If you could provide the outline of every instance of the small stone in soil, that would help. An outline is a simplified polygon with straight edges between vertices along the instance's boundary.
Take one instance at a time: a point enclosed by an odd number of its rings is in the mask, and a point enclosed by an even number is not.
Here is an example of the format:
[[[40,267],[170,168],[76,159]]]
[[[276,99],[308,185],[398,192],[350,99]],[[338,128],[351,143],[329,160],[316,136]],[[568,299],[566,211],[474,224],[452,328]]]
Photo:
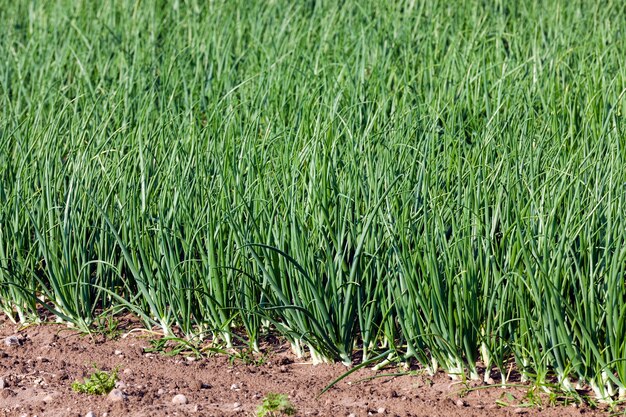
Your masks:
[[[115,350],[114,353],[116,356],[119,356],[123,354],[124,353],[120,350]]]
[[[235,383],[231,385],[230,389],[233,390],[239,390],[241,388],[239,383],[238,385]]]
[[[47,395],[41,400],[44,402],[51,402],[53,400],[53,396],[49,395]]]
[[[383,407],[381,407],[377,409],[377,413],[380,414],[384,414],[386,413],[386,409]]]
[[[86,413],[84,417],[95,417],[95,415],[93,411],[88,411],[90,412]]]
[[[8,387],[9,385],[8,381],[3,378],[0,378],[0,389],[3,389]]]
[[[120,390],[118,389],[114,389],[108,394],[107,398],[111,401],[114,402],[118,402],[122,401],[126,399],[126,395]]]
[[[461,407],[465,407],[467,406],[467,402],[461,399],[459,399],[455,402],[456,406]]]
[[[15,395],[17,394],[9,389],[2,389],[4,390],[0,391],[0,397],[1,397],[5,399]]]
[[[233,409],[234,408],[236,409],[241,407],[241,403],[237,402],[236,401],[233,405]]]
[[[186,404],[188,403],[188,399],[182,394],[176,394],[172,399],[172,403],[178,405]]]
[[[4,339],[4,344],[11,347],[20,346],[21,344],[20,339],[16,336],[12,335],[14,336],[9,336]]]
[[[512,411],[516,414],[525,414],[529,411],[527,409],[521,408],[517,408]]]

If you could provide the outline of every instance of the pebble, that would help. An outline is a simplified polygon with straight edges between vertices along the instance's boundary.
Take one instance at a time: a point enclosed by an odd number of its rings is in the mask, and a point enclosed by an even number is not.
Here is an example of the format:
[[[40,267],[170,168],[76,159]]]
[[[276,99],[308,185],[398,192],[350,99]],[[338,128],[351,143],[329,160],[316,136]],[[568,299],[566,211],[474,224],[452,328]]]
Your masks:
[[[123,355],[123,352],[120,350],[115,350],[114,353],[117,356]]]
[[[123,370],[123,374],[128,375],[132,374],[132,369],[128,368],[127,368]]]
[[[0,397],[5,399],[16,395],[17,394],[9,389],[2,389],[4,390],[0,391]]]
[[[358,416],[354,413],[351,413],[346,416],[348,417],[356,417]]]
[[[84,417],[96,417],[94,412],[92,411],[88,411],[90,412],[86,413]]]
[[[231,385],[230,389],[233,390],[240,390],[241,387],[240,384],[235,383]]]
[[[236,401],[233,405],[233,408],[239,408],[241,407],[241,403],[237,402]]]
[[[120,390],[118,389],[114,389],[107,395],[108,400],[112,401],[113,402],[118,402],[122,401],[126,399],[126,395]]]
[[[187,397],[182,394],[176,394],[172,399],[172,403],[178,405],[187,404],[188,402],[188,401]]]
[[[517,408],[512,411],[516,414],[525,414],[529,411],[527,409],[521,408]]]
[[[41,400],[44,402],[51,402],[53,400],[53,396],[51,395],[47,395]]]
[[[0,378],[0,389],[3,389],[8,387],[9,385],[8,381],[3,378]]]
[[[17,336],[13,335],[14,336],[9,336],[4,339],[4,344],[7,346],[15,347],[16,346],[20,346],[21,344],[20,340]]]
[[[467,406],[467,402],[461,399],[457,399],[455,403],[457,407],[465,407]]]
[[[115,384],[115,388],[122,390],[128,387],[124,381],[117,381]]]
[[[161,388],[157,391],[158,396],[159,395],[161,395],[165,394],[165,390]]]
[[[386,412],[386,408],[382,407],[381,407],[377,409],[377,413],[380,414],[385,414]]]

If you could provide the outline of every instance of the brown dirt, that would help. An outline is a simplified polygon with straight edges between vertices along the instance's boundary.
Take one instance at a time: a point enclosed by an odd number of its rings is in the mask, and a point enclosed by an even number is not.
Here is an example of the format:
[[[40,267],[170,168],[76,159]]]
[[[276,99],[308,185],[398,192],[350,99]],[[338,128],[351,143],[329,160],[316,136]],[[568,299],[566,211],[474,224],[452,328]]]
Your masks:
[[[267,346],[267,354],[261,358],[262,364],[255,364],[221,355],[190,361],[184,355],[170,356],[145,352],[154,336],[145,332],[133,331],[111,340],[103,335],[85,336],[60,325],[43,325],[18,328],[0,314],[0,376],[7,386],[0,390],[0,416],[84,416],[91,411],[96,416],[253,416],[266,393],[280,393],[288,395],[299,416],[366,416],[370,415],[449,417],[496,416],[607,416],[606,411],[593,410],[585,405],[550,405],[549,396],[541,396],[542,405],[525,407],[530,387],[516,388],[482,387],[463,393],[465,385],[442,374],[431,377],[418,373],[399,376],[384,376],[401,371],[395,368],[378,371],[362,369],[349,376],[318,398],[320,391],[335,378],[347,371],[343,365],[312,365],[303,360],[297,360],[284,345]],[[126,400],[114,402],[104,396],[93,396],[76,393],[71,389],[72,382],[91,374],[94,364],[105,371],[119,367],[119,377]],[[185,394],[189,404],[176,405],[171,402],[175,394]],[[10,336],[17,336],[21,343],[17,346],[6,346],[3,340]],[[123,325],[127,331],[132,322],[129,318]]]

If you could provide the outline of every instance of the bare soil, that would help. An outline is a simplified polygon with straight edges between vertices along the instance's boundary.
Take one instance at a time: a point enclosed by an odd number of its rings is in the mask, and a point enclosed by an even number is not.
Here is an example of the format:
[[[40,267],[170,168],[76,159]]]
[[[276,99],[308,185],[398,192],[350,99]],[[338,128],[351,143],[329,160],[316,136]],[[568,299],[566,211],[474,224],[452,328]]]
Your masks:
[[[113,338],[103,334],[86,336],[59,324],[17,327],[0,314],[0,417],[11,416],[85,416],[91,411],[95,417],[135,416],[255,416],[263,397],[269,393],[278,393],[287,395],[297,411],[297,416],[426,416],[430,417],[515,416],[608,416],[607,410],[591,409],[588,405],[572,403],[566,399],[537,393],[528,386],[504,388],[477,384],[464,384],[440,373],[431,378],[418,370],[409,374],[398,368],[380,370],[362,369],[350,375],[321,396],[320,392],[333,380],[346,372],[347,368],[340,364],[314,366],[305,360],[295,358],[284,343],[266,344],[264,356],[253,356],[240,352],[233,355],[217,355],[196,359],[185,353],[172,356],[149,351],[156,336],[145,331],[128,331],[136,327],[130,318],[121,319],[122,333]],[[119,389],[126,395],[124,400],[114,401],[106,397],[76,393],[71,389],[72,382],[83,379],[94,371],[94,365],[103,370],[119,369]],[[176,405],[171,401],[176,394],[182,394],[188,399],[188,404]],[[4,341],[11,336],[17,337],[19,343],[9,347]]]

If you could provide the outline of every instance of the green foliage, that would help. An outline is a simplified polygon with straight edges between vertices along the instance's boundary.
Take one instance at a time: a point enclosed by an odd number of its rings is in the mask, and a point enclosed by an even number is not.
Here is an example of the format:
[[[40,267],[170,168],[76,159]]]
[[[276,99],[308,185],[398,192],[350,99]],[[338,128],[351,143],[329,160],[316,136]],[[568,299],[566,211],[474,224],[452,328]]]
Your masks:
[[[103,315],[96,317],[92,326],[91,332],[103,335],[109,340],[113,340],[117,339],[121,336],[122,332],[120,325],[119,320],[113,316],[109,315]]]
[[[0,309],[17,322],[36,322],[41,305],[81,330],[117,333],[114,322],[103,323],[98,316],[103,311],[131,313],[169,338],[153,349],[196,353],[206,340],[230,353],[234,338],[244,337],[255,355],[268,329],[288,339],[295,353],[317,362],[417,361],[431,372],[441,369],[463,380],[501,375],[505,384],[512,361],[523,377],[543,387],[555,380],[562,389],[572,391],[576,380],[589,385],[598,399],[613,400],[626,395],[626,285],[626,146],[626,39],[622,29],[626,11],[621,1],[382,1],[302,2],[251,0],[196,2],[12,2],[0,1],[0,234]]]
[[[189,341],[175,337],[162,337],[164,338],[153,339],[149,341],[151,347],[144,348],[144,352],[149,353],[159,353],[168,356],[175,356],[181,354],[193,354],[196,358],[200,358],[202,355],[201,348]]]
[[[240,363],[246,365],[261,366],[267,362],[267,356],[264,354],[258,353],[247,347],[236,347],[227,352],[228,359],[230,364]]]
[[[296,410],[289,400],[287,396],[283,394],[269,393],[262,399],[262,404],[257,407],[257,417],[269,417],[290,416],[296,414]]]
[[[72,382],[72,388],[75,392],[93,395],[103,395],[107,394],[114,389],[117,381],[118,370],[117,368],[111,372],[101,371],[94,365],[95,370],[89,377],[84,379],[83,382],[78,381]]]
[[[175,337],[163,337],[156,339],[149,340],[150,347],[144,348],[144,352],[149,353],[159,353],[167,356],[186,355],[192,355],[197,359],[218,354],[227,356],[230,364],[241,363],[247,365],[261,366],[267,361],[266,355],[254,351],[248,347],[233,347],[229,349],[217,346],[202,346],[191,341]]]

